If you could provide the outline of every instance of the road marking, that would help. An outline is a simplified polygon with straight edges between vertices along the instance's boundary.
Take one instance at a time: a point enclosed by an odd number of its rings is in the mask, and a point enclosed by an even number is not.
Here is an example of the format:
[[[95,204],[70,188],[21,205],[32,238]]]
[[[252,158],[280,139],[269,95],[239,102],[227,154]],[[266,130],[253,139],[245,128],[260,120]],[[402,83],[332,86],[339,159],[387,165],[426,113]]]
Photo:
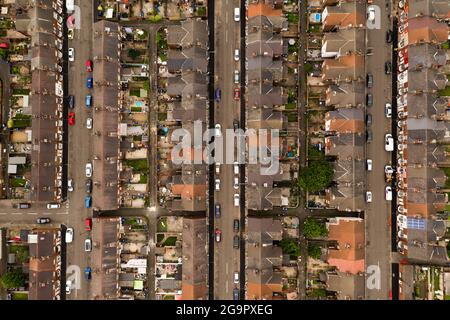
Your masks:
[[[32,212],[30,212],[26,214],[30,215],[36,215],[39,213]]]
[[[226,273],[228,276],[228,263],[226,263]]]
[[[14,212],[10,214],[14,215],[21,215],[24,213],[22,212]]]
[[[228,24],[228,10],[226,13],[226,24]]]
[[[226,43],[228,43],[228,31],[227,29],[225,35]]]
[[[4,212],[0,213],[0,215],[7,215],[9,213],[2,213]]]
[[[226,283],[226,293],[228,293],[229,289],[228,280]]]
[[[67,212],[57,212],[56,215],[66,215],[70,213]]]

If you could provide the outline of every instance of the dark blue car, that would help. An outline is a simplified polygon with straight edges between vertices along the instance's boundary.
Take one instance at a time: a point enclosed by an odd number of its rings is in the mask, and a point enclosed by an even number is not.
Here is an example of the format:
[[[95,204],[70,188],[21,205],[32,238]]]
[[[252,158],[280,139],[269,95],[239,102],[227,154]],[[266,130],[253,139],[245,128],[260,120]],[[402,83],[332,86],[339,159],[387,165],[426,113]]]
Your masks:
[[[92,199],[91,196],[86,196],[85,199],[85,206],[86,208],[90,208],[91,206]]]
[[[88,77],[87,79],[87,83],[86,84],[87,88],[93,88],[93,79],[92,77]]]
[[[85,277],[86,280],[90,280],[91,278],[91,271],[92,271],[90,267],[86,267],[84,271]]]
[[[221,98],[221,91],[218,87],[215,91],[215,98],[216,102],[220,102]]]

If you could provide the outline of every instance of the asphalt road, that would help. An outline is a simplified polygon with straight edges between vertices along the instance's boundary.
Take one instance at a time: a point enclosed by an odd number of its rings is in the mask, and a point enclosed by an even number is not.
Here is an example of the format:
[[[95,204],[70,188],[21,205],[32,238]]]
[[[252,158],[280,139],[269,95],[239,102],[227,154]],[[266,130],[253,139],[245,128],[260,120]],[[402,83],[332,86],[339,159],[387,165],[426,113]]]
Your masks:
[[[235,87],[234,80],[234,70],[239,70],[240,62],[234,61],[234,50],[240,48],[240,23],[234,21],[234,7],[239,7],[239,0],[224,0],[215,2],[215,60],[216,88],[220,88],[222,92],[221,102],[215,104],[215,117],[216,123],[220,123],[224,136],[225,130],[233,128],[233,120],[239,120],[240,103],[234,100],[233,93]],[[234,206],[233,195],[240,191],[233,188],[234,173],[233,164],[221,164],[220,173],[215,175],[215,179],[220,179],[220,191],[215,191],[215,203],[221,205],[221,218],[215,220],[215,227],[222,231],[222,239],[220,243],[215,242],[215,257],[214,261],[215,277],[215,299],[228,300],[233,299],[233,289],[240,287],[233,282],[233,274],[240,271],[240,251],[233,248],[233,219],[240,219],[240,208]]]
[[[373,172],[367,172],[367,190],[372,191],[373,200],[367,207],[365,218],[366,222],[366,270],[371,266],[378,266],[380,273],[380,286],[373,288],[369,285],[366,289],[366,299],[372,300],[381,299],[389,299],[389,293],[391,285],[391,269],[390,256],[391,252],[390,211],[391,206],[390,202],[385,200],[385,191],[384,166],[391,163],[391,153],[384,150],[385,134],[391,132],[391,120],[385,117],[385,103],[391,101],[391,77],[384,74],[384,65],[386,61],[390,61],[391,53],[391,47],[385,42],[386,32],[391,24],[388,18],[384,0],[375,0],[373,4],[379,6],[381,10],[381,29],[366,29],[367,47],[373,48],[373,55],[366,56],[366,72],[373,74],[374,84],[372,88],[365,91],[373,93],[373,106],[367,108],[367,113],[372,114],[372,122],[371,129],[373,133],[373,141],[366,146],[366,157],[373,160]]]
[[[75,126],[69,126],[69,145],[70,143],[68,162],[68,178],[74,180],[74,192],[68,193],[69,213],[67,226],[74,228],[74,239],[72,243],[67,245],[67,266],[76,265],[82,270],[90,264],[89,253],[84,252],[84,240],[91,235],[85,229],[85,219],[92,216],[92,209],[85,209],[84,199],[86,195],[85,186],[86,179],[85,172],[85,164],[91,159],[93,150],[92,141],[92,130],[86,129],[86,118],[93,113],[85,105],[85,97],[88,93],[92,94],[92,90],[86,88],[86,83],[87,73],[85,67],[85,62],[87,58],[93,60],[92,54],[93,34],[93,9],[94,5],[92,0],[80,0],[75,3],[81,8],[80,30],[75,30],[74,39],[69,41],[69,47],[73,47],[75,51],[75,62],[69,62],[69,94],[75,95],[75,106],[74,111],[76,115]],[[89,285],[82,276],[79,289],[74,289],[67,299],[85,300],[88,299]]]

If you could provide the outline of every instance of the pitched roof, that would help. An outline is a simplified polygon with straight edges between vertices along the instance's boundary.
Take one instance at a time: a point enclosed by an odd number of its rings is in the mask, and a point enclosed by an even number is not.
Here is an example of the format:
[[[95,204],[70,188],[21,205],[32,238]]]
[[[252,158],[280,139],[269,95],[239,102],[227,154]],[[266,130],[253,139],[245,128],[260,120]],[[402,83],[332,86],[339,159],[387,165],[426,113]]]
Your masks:
[[[364,83],[354,81],[349,83],[345,82],[342,82],[338,84],[333,84],[329,85],[326,91],[326,100],[325,102],[327,106],[335,106],[335,108],[342,108],[351,106],[355,107],[364,105],[365,99],[365,88]]]
[[[323,80],[340,81],[363,80],[365,76],[362,67],[364,63],[364,56],[352,54],[353,55],[342,56],[335,59],[325,59],[323,63],[323,73],[322,78]]]
[[[364,2],[354,1],[347,2],[341,2],[335,6],[327,6],[324,10],[322,16],[322,26],[324,30],[328,30],[334,28],[332,27],[338,26],[341,28],[361,26],[365,26],[365,6]]]
[[[364,133],[365,127],[364,118],[364,114],[362,110],[354,108],[348,109],[339,109],[334,111],[330,111],[326,113],[325,118],[325,130],[330,132],[349,133]]]
[[[448,25],[444,22],[439,22],[433,17],[424,16],[422,17],[412,18],[408,19],[408,41],[409,45],[422,42],[431,43],[442,43],[448,40]]]
[[[408,14],[410,18],[414,17],[425,16],[430,16],[444,19],[446,18],[450,18],[450,8],[449,4],[447,0],[409,0],[408,5]]]
[[[342,272],[348,272],[354,274],[361,272],[365,272],[364,264],[365,254],[365,231],[364,220],[359,218],[339,218],[330,219],[327,225],[329,231],[328,238],[337,242],[337,249],[333,249],[329,248],[328,255],[328,263],[337,267],[338,270]]]
[[[326,275],[327,290],[336,292],[336,296],[338,300],[363,300],[365,296],[365,278],[364,274],[350,274],[338,271],[334,272],[327,272]]]
[[[342,56],[354,54],[364,54],[365,50],[365,43],[364,30],[352,28],[352,29],[341,29],[336,32],[325,33],[322,41],[322,45],[321,54],[323,58],[337,57]]]

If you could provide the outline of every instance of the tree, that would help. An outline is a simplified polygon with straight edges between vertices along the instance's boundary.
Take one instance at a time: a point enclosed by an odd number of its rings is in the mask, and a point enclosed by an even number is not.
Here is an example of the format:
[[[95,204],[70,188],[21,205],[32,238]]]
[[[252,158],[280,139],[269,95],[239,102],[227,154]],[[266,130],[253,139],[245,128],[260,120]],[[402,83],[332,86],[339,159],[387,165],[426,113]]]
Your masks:
[[[328,235],[328,231],[324,223],[319,222],[316,220],[311,218],[307,218],[304,223],[304,228],[303,232],[306,238],[311,238],[324,237]]]
[[[314,244],[310,244],[309,246],[308,244],[308,254],[311,258],[316,259],[320,259],[321,255],[322,255],[322,251],[320,246]]]
[[[25,275],[18,269],[14,269],[4,274],[0,279],[2,287],[6,289],[23,287],[25,284]]]
[[[139,51],[135,49],[128,49],[128,56],[134,60],[135,59],[141,55]]]
[[[299,186],[303,189],[314,193],[320,191],[329,186],[332,181],[333,175],[333,169],[330,163],[325,160],[319,160],[315,161],[310,161],[307,167],[303,169],[300,173],[299,178]]]
[[[291,258],[296,259],[300,255],[300,251],[298,243],[296,239],[283,239],[280,241],[280,245],[284,254],[289,254]]]

